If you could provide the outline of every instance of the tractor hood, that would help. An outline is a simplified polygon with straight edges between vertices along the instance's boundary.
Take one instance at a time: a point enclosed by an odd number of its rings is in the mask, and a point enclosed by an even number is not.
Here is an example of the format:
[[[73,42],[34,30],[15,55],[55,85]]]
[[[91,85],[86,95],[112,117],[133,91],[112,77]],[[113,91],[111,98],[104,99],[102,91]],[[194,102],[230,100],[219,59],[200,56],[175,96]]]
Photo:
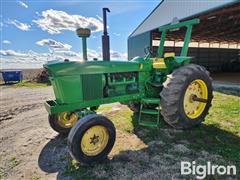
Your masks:
[[[69,61],[67,62],[48,63],[43,65],[45,69],[47,69],[50,76],[68,76],[82,74],[91,74],[106,73],[125,72],[140,71],[141,66],[140,65],[141,63],[137,61],[109,61],[111,62],[105,61],[91,61],[83,62]]]

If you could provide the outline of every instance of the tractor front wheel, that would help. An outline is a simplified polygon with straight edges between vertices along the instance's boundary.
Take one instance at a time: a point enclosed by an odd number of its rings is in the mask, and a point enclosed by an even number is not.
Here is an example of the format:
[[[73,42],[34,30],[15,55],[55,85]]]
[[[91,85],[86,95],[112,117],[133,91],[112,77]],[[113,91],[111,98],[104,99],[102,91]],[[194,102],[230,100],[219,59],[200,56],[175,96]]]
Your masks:
[[[90,114],[79,120],[71,130],[68,136],[68,145],[70,153],[73,158],[79,162],[81,162],[89,164],[93,162],[99,161],[107,158],[107,156],[111,150],[115,142],[116,134],[115,128],[112,122],[105,117],[100,115],[94,114]]]
[[[204,119],[207,114],[210,107],[213,96],[212,91],[212,86],[211,79],[208,71],[204,67],[197,65],[193,64],[189,64],[174,70],[172,74],[168,75],[167,80],[163,84],[164,88],[160,94],[161,98],[161,113],[165,121],[169,124],[175,128],[180,129],[188,129],[200,124]]]
[[[50,114],[48,118],[50,126],[57,132],[61,134],[68,134],[70,130],[74,125],[77,121],[78,119],[78,115],[75,113],[65,112],[60,113],[51,115]]]

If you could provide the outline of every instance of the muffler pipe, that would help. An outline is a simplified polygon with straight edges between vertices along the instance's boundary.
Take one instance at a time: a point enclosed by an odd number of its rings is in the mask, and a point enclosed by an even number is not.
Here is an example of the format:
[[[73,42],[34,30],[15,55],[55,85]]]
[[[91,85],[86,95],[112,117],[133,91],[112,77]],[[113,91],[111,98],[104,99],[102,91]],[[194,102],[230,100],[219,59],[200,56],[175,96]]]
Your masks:
[[[107,12],[109,12],[111,11],[107,8],[103,8],[103,28],[102,43],[102,47],[103,61],[110,61],[110,47],[109,36],[107,30]]]

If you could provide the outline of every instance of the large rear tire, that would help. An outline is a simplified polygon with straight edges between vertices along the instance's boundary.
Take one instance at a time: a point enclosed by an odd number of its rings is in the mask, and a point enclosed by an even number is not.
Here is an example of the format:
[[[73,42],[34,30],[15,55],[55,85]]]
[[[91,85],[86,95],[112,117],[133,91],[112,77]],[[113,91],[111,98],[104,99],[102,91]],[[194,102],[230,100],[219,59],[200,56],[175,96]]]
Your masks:
[[[207,70],[203,66],[193,64],[189,64],[179,68],[173,71],[173,73],[167,76],[167,80],[163,84],[164,88],[160,94],[161,98],[161,113],[165,121],[170,125],[177,129],[188,129],[198,125],[203,121],[209,110],[213,96],[212,91],[212,84],[211,79]]]
[[[89,164],[93,162],[99,161],[107,158],[107,156],[111,150],[115,142],[116,134],[115,128],[112,122],[105,117],[100,115],[95,114],[91,114],[86,116],[77,122],[70,132],[68,136],[68,145],[70,153],[73,158],[79,162],[81,162]]]

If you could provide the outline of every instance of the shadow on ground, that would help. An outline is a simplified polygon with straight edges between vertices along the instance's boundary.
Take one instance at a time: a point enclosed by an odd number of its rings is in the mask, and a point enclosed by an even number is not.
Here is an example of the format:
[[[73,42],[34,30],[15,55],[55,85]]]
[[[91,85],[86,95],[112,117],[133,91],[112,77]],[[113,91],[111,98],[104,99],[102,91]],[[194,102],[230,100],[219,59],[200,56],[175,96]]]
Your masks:
[[[226,94],[227,95],[232,95],[240,97],[240,85],[239,83],[237,84],[238,83],[234,84],[228,84],[214,83],[213,85],[214,91],[215,91]]]
[[[86,165],[73,163],[67,151],[66,137],[57,136],[53,139],[49,141],[43,149],[39,157],[39,166],[44,172],[51,173],[58,172],[57,178],[60,179],[182,179],[192,179],[192,176],[186,176],[182,177],[180,174],[180,161],[196,161],[196,163],[205,165],[207,161],[211,161],[212,164],[229,165],[236,165],[238,171],[240,168],[240,138],[232,133],[222,130],[215,126],[202,124],[202,125],[194,129],[185,131],[173,129],[163,122],[159,128],[151,128],[141,127],[137,125],[136,120],[137,115],[133,114],[132,121],[134,128],[134,132],[138,138],[146,144],[146,147],[139,150],[132,150],[124,149],[117,154],[113,154],[113,158],[107,162],[93,164],[88,166]],[[224,179],[224,176],[218,177],[214,176],[214,177],[209,176],[208,179]],[[234,180],[240,178],[239,173],[238,172],[238,177],[233,176]]]
[[[240,97],[240,87],[239,89],[235,89],[223,88],[215,88],[214,90],[217,92],[222,93],[228,95],[232,95]]]
[[[5,83],[0,83],[0,86],[12,86],[19,83],[20,82],[9,82]]]
[[[38,164],[41,170],[47,173],[54,173],[59,172],[57,173],[61,174],[65,171],[64,170],[68,164],[69,158],[67,146],[67,137],[60,135],[58,135],[52,139],[45,145],[40,154],[38,160]]]

